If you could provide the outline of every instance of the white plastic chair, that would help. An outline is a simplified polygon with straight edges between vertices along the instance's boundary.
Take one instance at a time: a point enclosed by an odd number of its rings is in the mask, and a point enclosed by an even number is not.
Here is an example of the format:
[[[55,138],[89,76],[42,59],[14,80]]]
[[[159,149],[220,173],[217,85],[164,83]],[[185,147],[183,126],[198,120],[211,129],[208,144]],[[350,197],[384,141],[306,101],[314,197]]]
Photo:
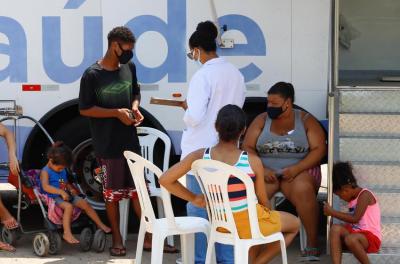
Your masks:
[[[277,192],[271,199],[271,207],[274,209],[278,206],[286,199],[282,192]],[[300,237],[300,250],[303,251],[304,251],[307,245],[307,237],[304,226],[301,222],[301,226],[299,231]]]
[[[234,246],[234,258],[236,264],[248,263],[248,252],[251,246],[279,241],[281,247],[282,263],[287,264],[287,258],[284,238],[282,233],[278,232],[268,236],[263,236],[259,228],[258,219],[256,209],[256,197],[253,182],[249,176],[240,170],[236,168],[221,162],[213,160],[197,160],[192,164],[192,168],[201,187],[207,198],[207,206],[210,222],[211,220],[211,229],[210,238],[208,244],[206,259],[206,263],[210,263],[213,255],[214,244],[217,242]],[[239,179],[245,184],[247,197],[250,226],[252,239],[243,239],[239,238],[229,201],[228,192],[228,181],[231,174]],[[218,232],[217,228],[225,228],[229,233]]]
[[[151,264],[163,263],[162,259],[164,246],[164,241],[166,237],[174,235],[180,235],[183,242],[181,246],[183,263],[194,263],[194,234],[200,232],[209,237],[210,225],[207,220],[199,217],[175,217],[171,205],[170,195],[162,186],[160,189],[162,203],[166,217],[157,219],[152,206],[145,179],[144,171],[151,171],[155,176],[160,177],[162,173],[160,169],[152,163],[146,160],[140,156],[130,151],[125,151],[124,155],[127,160],[137,191],[142,212],[138,237],[136,253],[135,263],[141,263],[144,239],[146,231],[153,234],[152,241]]]
[[[138,127],[137,132],[141,149],[142,157],[143,157],[152,163],[154,163],[154,147],[157,140],[160,139],[164,145],[164,149],[163,166],[162,170],[165,171],[169,168],[169,160],[171,148],[171,141],[169,137],[164,133],[156,129],[147,127]],[[150,192],[150,196],[157,197],[157,208],[159,217],[164,217],[164,213],[161,200],[161,193],[160,188],[157,187],[157,181],[155,175],[150,171],[146,169],[145,174],[148,181],[149,181],[148,186]],[[130,199],[124,199],[119,202],[120,214],[120,230],[122,237],[123,243],[125,243],[127,236],[128,229],[129,207]],[[167,241],[169,245],[174,246],[174,241],[173,237],[168,237]]]

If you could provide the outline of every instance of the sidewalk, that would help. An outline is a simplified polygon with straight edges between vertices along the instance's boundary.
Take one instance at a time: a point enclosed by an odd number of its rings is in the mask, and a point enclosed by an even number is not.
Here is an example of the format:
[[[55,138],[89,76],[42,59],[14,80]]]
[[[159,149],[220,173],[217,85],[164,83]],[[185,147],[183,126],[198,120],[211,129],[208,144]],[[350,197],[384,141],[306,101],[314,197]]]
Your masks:
[[[136,264],[134,260],[136,248],[136,234],[134,235],[129,235],[127,245],[127,256],[122,258],[110,257],[108,251],[111,241],[111,236],[107,236],[107,242],[106,251],[102,253],[96,253],[92,251],[86,252],[81,252],[78,246],[71,246],[64,243],[60,255],[51,256],[44,258],[40,258],[34,255],[32,247],[32,236],[26,236],[19,240],[17,246],[17,253],[0,252],[0,264],[40,264],[44,263],[53,264],[75,264],[79,263],[98,264],[103,264],[107,263],[112,264]],[[288,250],[288,263],[298,263],[299,249],[299,242],[297,238]],[[175,264],[175,260],[179,257],[179,254],[164,254],[164,264]],[[142,264],[150,264],[150,252],[144,252]],[[320,263],[330,263],[328,256],[322,255]],[[271,263],[276,264],[281,263],[280,259],[276,259]]]

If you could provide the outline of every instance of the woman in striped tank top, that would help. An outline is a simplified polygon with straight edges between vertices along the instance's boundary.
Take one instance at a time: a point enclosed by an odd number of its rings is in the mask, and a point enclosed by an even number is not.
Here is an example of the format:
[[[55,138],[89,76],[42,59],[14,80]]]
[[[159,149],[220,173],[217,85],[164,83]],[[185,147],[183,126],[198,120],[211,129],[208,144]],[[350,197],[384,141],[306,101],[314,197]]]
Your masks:
[[[253,180],[257,197],[257,208],[258,220],[261,232],[266,236],[279,231],[284,234],[286,245],[290,244],[297,233],[300,225],[299,219],[288,213],[270,210],[270,206],[264,184],[263,167],[261,160],[255,155],[246,152],[241,150],[237,147],[240,136],[245,133],[245,122],[246,118],[244,112],[238,107],[234,105],[226,105],[219,111],[216,122],[216,129],[219,135],[219,140],[218,144],[211,148],[201,149],[191,153],[187,157],[164,173],[160,179],[160,184],[173,194],[192,203],[196,206],[201,207],[205,207],[205,199],[203,195],[196,195],[179,183],[178,179],[184,176],[191,168],[192,163],[196,160],[201,159],[210,159],[217,160],[236,167],[249,175]],[[231,207],[238,232],[240,238],[250,238],[251,235],[247,209],[247,197],[244,184],[235,176],[231,176],[228,182],[228,190]],[[251,263],[266,263],[280,252],[279,242],[263,246],[253,247],[249,252]]]

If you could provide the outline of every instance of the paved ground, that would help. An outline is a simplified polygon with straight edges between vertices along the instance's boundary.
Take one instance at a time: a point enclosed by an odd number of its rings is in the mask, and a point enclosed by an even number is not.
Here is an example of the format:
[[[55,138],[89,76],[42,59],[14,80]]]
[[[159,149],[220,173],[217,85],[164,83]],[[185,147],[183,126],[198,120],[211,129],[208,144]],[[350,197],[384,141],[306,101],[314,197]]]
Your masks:
[[[42,258],[35,256],[32,249],[32,236],[27,236],[18,241],[17,253],[12,253],[0,252],[0,263],[3,264],[37,264],[41,263],[56,264],[75,264],[80,263],[101,264],[106,263],[131,264],[135,263],[136,235],[129,235],[128,239],[127,248],[128,249],[127,256],[122,258],[110,258],[108,252],[100,253],[96,253],[91,251],[85,253],[80,251],[78,247],[71,246],[64,243],[60,254],[59,255]],[[288,251],[288,263],[299,263],[298,258],[299,251],[298,248],[298,241],[297,239]],[[164,263],[169,264],[174,264],[176,259],[179,257],[178,254],[164,254]],[[150,253],[144,252],[143,264],[150,264]],[[330,263],[327,256],[323,255],[320,263]],[[281,263],[279,259],[275,259],[272,263],[276,264]],[[110,237],[108,237],[108,243],[110,243]]]
[[[136,234],[131,234],[128,236],[127,247],[128,251],[126,257],[122,258],[110,258],[108,251],[102,253],[88,252],[81,252],[77,246],[73,246],[63,243],[63,247],[59,255],[42,258],[37,257],[33,252],[32,245],[32,235],[25,235],[18,241],[16,253],[0,252],[0,264],[36,264],[40,263],[63,264],[75,264],[80,263],[101,264],[106,263],[131,264],[135,263]],[[22,222],[28,227],[42,227],[42,217],[39,210],[29,209],[23,212]],[[10,205],[15,203],[16,194],[9,185],[0,184],[0,190],[2,198],[6,205]],[[288,263],[299,263],[298,259],[299,255],[299,242],[297,238],[288,250]],[[164,264],[174,264],[179,255],[177,254],[164,254]],[[144,252],[142,264],[150,264],[150,253]],[[330,263],[329,259],[325,254],[321,259],[321,263]],[[111,237],[107,236],[107,250],[111,242]],[[321,235],[321,248],[324,248],[324,239]],[[281,263],[279,259],[275,259],[272,263],[276,264]],[[16,215],[15,210],[10,207],[13,215]],[[104,219],[104,214],[100,216]],[[136,229],[131,227],[131,231]]]

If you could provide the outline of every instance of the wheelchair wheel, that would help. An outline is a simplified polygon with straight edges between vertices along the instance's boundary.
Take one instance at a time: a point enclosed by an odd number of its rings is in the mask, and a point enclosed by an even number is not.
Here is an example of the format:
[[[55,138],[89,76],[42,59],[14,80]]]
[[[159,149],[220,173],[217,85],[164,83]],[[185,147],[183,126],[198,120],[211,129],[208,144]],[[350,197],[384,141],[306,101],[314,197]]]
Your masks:
[[[103,230],[99,229],[95,232],[93,240],[92,249],[99,253],[104,251],[106,243],[106,235]]]
[[[87,227],[85,227],[81,232],[79,242],[80,240],[80,246],[81,250],[85,252],[90,250],[91,246],[92,246],[93,238],[93,234],[91,228]]]
[[[47,256],[49,252],[50,244],[49,240],[46,234],[42,233],[37,233],[39,234],[36,234],[33,240],[33,247],[34,253],[38,256],[43,257]]]
[[[16,245],[16,242],[19,238],[20,237],[18,233],[17,229],[14,229],[10,230],[4,227],[2,228],[1,237],[4,242],[14,246]]]
[[[49,253],[50,255],[54,255],[59,253],[62,247],[62,241],[61,237],[59,233],[54,231],[50,231],[48,235],[50,244],[49,247]]]

